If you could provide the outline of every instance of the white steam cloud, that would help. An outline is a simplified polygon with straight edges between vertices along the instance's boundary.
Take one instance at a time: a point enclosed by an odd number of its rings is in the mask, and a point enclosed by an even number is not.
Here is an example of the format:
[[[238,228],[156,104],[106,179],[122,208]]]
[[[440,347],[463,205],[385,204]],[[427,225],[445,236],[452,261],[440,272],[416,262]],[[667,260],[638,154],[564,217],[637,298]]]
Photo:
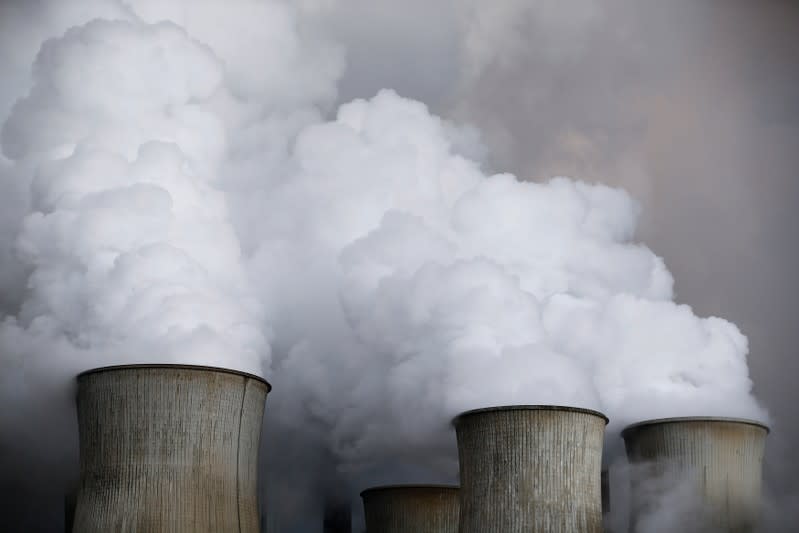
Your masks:
[[[302,421],[319,417],[331,427],[332,443],[344,460],[359,461],[446,440],[448,418],[464,409],[504,403],[548,403],[587,406],[605,411],[616,424],[652,417],[707,414],[763,417],[751,395],[746,363],[747,340],[732,323],[716,318],[698,319],[688,307],[672,303],[672,278],[657,255],[633,240],[638,208],[624,191],[558,178],[544,184],[521,182],[511,175],[487,176],[457,149],[464,136],[420,105],[383,91],[370,101],[356,101],[342,106],[333,122],[310,126],[298,135],[289,166],[292,170],[264,195],[260,244],[251,262],[253,272],[269,272],[259,279],[281,357],[274,371],[275,380],[303,393],[290,401],[306,409],[289,415]]]
[[[558,177],[546,183],[524,182],[509,174],[487,175],[478,159],[483,150],[476,133],[433,116],[424,105],[387,91],[342,105],[331,121],[321,119],[334,97],[343,62],[339,49],[314,37],[298,10],[282,2],[149,2],[104,3],[100,20],[90,15],[52,33],[35,58],[28,95],[20,94],[2,129],[2,189],[15,205],[3,218],[0,287],[27,287],[5,305],[0,342],[4,395],[24,396],[30,384],[64,385],[78,371],[109,363],[172,362],[220,365],[263,374],[276,386],[269,414],[279,426],[321,441],[344,470],[391,469],[393,461],[433,465],[453,459],[449,418],[464,409],[506,403],[552,403],[601,409],[617,425],[645,418],[692,415],[766,416],[751,395],[746,359],[747,342],[736,326],[720,318],[701,318],[672,301],[672,277],[659,257],[634,239],[638,207],[624,191]]]
[[[30,269],[27,294],[16,318],[5,321],[5,328],[22,328],[33,338],[63,339],[76,350],[79,365],[160,360],[205,363],[222,362],[249,370],[259,370],[270,354],[259,324],[259,307],[252,297],[234,230],[229,221],[225,197],[214,185],[227,148],[223,126],[205,102],[218,90],[223,77],[217,59],[201,44],[190,39],[183,30],[169,23],[145,25],[119,21],[92,21],[43,46],[34,67],[34,84],[30,94],[16,104],[2,131],[4,155],[32,170],[29,213],[24,217],[17,238],[18,255]],[[58,349],[25,355],[48,358],[54,365],[63,365]]]

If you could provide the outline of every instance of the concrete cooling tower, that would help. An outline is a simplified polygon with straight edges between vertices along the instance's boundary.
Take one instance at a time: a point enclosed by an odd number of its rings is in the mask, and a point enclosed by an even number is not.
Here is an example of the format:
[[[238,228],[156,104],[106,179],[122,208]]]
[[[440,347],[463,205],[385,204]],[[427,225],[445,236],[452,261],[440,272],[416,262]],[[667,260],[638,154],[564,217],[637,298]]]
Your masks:
[[[258,532],[257,460],[265,398],[271,387],[267,382],[256,376],[226,369],[179,365],[130,365],[95,369],[78,375],[77,405],[80,441],[80,478],[73,532],[254,532]]]
[[[396,485],[370,488],[361,493],[364,506],[367,533],[457,533],[459,514],[458,488],[454,486],[434,485]]]
[[[676,501],[686,507],[678,512],[687,518],[680,523],[683,533],[705,532],[744,533],[753,531],[758,521],[761,495],[762,464],[768,427],[756,421],[723,418],[689,417],[646,421],[629,426],[622,433],[630,463],[634,466],[631,482],[631,532],[640,532],[646,519],[670,492],[674,501],[676,491],[681,491]]]
[[[460,533],[600,533],[602,529],[601,484],[600,479],[604,429],[608,420],[602,413],[585,409],[554,406],[506,406],[466,411],[453,420],[457,435],[460,469]]]

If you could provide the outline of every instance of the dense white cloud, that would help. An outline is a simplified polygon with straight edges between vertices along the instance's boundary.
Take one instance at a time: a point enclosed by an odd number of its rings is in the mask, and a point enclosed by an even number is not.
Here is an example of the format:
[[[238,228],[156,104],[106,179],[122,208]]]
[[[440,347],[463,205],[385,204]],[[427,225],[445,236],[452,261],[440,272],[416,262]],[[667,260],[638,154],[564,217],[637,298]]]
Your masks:
[[[224,125],[205,102],[224,87],[220,62],[208,48],[188,37],[184,30],[168,22],[149,25],[135,22],[98,20],[69,30],[63,37],[45,42],[34,66],[34,83],[29,95],[17,102],[3,129],[3,151],[8,158],[18,162],[15,178],[23,180],[30,171],[30,211],[23,219],[15,242],[19,257],[29,269],[28,290],[15,323],[32,334],[67,338],[83,361],[60,361],[61,353],[55,349],[25,356],[52,360],[53,368],[148,361],[203,362],[260,371],[268,365],[268,347],[260,330],[259,309],[251,293],[224,195],[213,186],[227,150]]]
[[[306,13],[286,2],[134,2],[101,4],[95,21],[89,10],[59,18],[44,42],[2,129],[1,187],[10,206],[0,217],[0,287],[14,287],[0,331],[3,394],[19,402],[31,386],[62,387],[75,372],[102,364],[148,362],[215,364],[263,374],[275,385],[268,416],[288,436],[278,451],[317,442],[352,476],[413,466],[446,470],[452,465],[450,417],[467,408],[510,403],[553,403],[601,409],[618,426],[642,418],[699,414],[766,417],[753,397],[746,363],[747,341],[734,324],[719,318],[702,318],[673,301],[673,279],[660,258],[635,238],[639,206],[622,190],[561,177],[537,184],[484,170],[484,150],[475,131],[439,118],[423,104],[388,91],[341,105],[332,120],[325,120],[344,68],[342,50],[319,37]],[[497,28],[468,26],[463,37],[475,77],[493,58],[494,40],[517,8],[495,12]],[[597,13],[575,20],[552,8],[552,24],[566,32],[579,32]],[[312,465],[283,465],[307,477]],[[328,6],[301,4],[311,14]]]
[[[623,191],[560,178],[541,184],[519,181],[511,175],[484,176],[477,165],[455,152],[445,124],[419,104],[384,91],[373,99],[343,105],[335,121],[309,127],[300,134],[292,154],[292,172],[263,195],[262,242],[251,264],[254,279],[257,273],[284,357],[274,372],[277,382],[290,382],[311,410],[290,415],[299,421],[321,416],[333,429],[333,446],[342,449],[345,460],[360,461],[386,453],[384,448],[444,440],[449,418],[462,409],[505,403],[549,403],[585,406],[605,410],[617,425],[646,417],[700,414],[763,416],[751,395],[746,363],[747,342],[734,325],[721,319],[696,317],[688,307],[672,303],[672,279],[659,257],[634,240],[637,206]]]

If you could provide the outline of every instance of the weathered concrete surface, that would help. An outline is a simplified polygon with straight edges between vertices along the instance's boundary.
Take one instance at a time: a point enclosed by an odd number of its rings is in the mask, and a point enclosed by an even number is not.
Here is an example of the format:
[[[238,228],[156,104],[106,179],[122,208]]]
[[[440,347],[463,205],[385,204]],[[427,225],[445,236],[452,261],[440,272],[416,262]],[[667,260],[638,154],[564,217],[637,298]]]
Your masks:
[[[599,412],[582,409],[552,406],[510,406],[467,411],[454,419],[458,442],[461,490],[460,533],[482,533],[491,532],[514,533],[598,533],[602,531],[601,489],[600,483],[603,436],[607,418]]]
[[[73,531],[77,533],[98,532],[258,532],[257,459],[265,399],[270,387],[262,378],[229,370],[179,365],[130,365],[93,370],[78,376],[78,416],[80,439],[80,483]]]
[[[636,532],[643,517],[658,505],[660,494],[653,494],[653,486],[660,492],[681,490],[690,495],[690,505],[696,504],[690,522],[682,525],[683,533],[702,531],[741,533],[753,531],[759,520],[763,460],[767,427],[755,421],[724,418],[702,417],[689,417],[646,421],[629,426],[622,432],[629,460],[634,466],[631,482],[631,532]]]
[[[457,533],[459,516],[458,488],[454,486],[436,485],[395,485],[367,489],[361,493],[364,505],[367,533]]]

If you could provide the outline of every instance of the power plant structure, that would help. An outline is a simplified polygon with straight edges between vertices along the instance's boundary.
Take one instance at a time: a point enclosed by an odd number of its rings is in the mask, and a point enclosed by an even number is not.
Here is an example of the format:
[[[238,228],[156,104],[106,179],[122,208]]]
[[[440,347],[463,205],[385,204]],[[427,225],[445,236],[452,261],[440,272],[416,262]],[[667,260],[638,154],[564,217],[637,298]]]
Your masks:
[[[361,492],[364,506],[366,525],[366,533],[458,533],[459,509],[458,487],[447,485],[390,485],[370,488]]]
[[[77,411],[80,440],[80,478],[73,528],[74,533],[153,531],[188,532],[225,532],[254,533],[259,531],[257,487],[257,460],[265,401],[271,386],[260,377],[232,370],[199,366],[158,364],[114,366],[91,370],[78,375]]]
[[[460,533],[482,533],[493,531],[508,533],[602,533],[601,467],[604,430],[608,420],[603,414],[592,410],[568,407],[535,405],[517,405],[472,410],[461,414],[453,420],[457,436],[460,471]]]
[[[224,532],[259,533],[258,454],[265,401],[272,386],[258,376],[228,369],[186,365],[151,364],[114,366],[90,370],[78,376],[77,410],[80,441],[80,481],[75,499],[65,501],[67,530],[82,533],[114,531]],[[601,468],[604,431],[609,419],[600,412],[574,407],[539,405],[513,405],[469,410],[453,418],[460,466],[460,485],[392,485],[369,488],[362,493],[367,533],[602,533],[603,513],[610,509],[608,476]],[[763,455],[768,427],[756,421],[713,417],[688,417],[644,421],[627,427],[622,433],[629,462],[632,466],[630,533],[641,533],[645,518],[655,507],[663,505],[665,495],[652,490],[651,480],[672,480],[690,488],[690,502],[698,510],[680,530],[684,533],[751,533],[759,520]],[[326,501],[322,531],[329,533],[348,533],[353,529],[349,500],[346,491]],[[657,484],[653,486],[665,490],[674,485]]]
[[[651,420],[630,425],[622,432],[629,462],[640,470],[633,472],[631,483],[631,533],[639,532],[642,518],[652,511],[652,507],[661,504],[662,491],[685,490],[684,496],[691,508],[691,523],[682,529],[687,533],[702,532],[747,533],[753,531],[759,520],[761,495],[762,465],[768,427],[756,421],[727,418],[705,417],[688,417]],[[653,480],[660,483],[652,488]]]

